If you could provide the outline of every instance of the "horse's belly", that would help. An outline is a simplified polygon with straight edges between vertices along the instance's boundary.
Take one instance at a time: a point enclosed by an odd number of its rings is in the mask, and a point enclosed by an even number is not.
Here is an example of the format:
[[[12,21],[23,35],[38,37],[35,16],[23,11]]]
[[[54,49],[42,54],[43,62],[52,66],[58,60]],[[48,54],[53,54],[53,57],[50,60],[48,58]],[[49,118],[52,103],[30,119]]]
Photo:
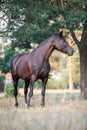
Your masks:
[[[26,80],[26,79],[30,79],[31,76],[29,74],[23,73],[21,74],[20,72],[18,75],[19,78]]]
[[[19,68],[18,66],[16,72],[19,78],[24,79],[30,79],[31,75],[31,73],[29,69],[29,68],[26,67],[26,68],[22,66],[23,67],[19,66]]]

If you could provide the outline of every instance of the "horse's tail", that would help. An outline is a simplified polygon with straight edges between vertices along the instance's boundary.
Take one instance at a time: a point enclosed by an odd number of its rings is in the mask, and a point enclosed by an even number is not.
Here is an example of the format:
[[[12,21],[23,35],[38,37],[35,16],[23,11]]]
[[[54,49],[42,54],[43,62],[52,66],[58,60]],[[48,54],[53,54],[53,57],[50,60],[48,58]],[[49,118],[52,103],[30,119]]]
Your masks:
[[[11,64],[11,72],[13,75],[14,69],[14,64],[13,66],[14,59],[12,59],[11,62],[10,66]]]
[[[14,74],[17,66],[20,60],[20,57],[24,54],[19,54],[19,55],[14,57],[11,62],[11,73]]]
[[[14,56],[14,57],[11,61],[10,68],[11,66],[11,73],[13,74],[15,70],[15,61],[17,57],[18,56]]]

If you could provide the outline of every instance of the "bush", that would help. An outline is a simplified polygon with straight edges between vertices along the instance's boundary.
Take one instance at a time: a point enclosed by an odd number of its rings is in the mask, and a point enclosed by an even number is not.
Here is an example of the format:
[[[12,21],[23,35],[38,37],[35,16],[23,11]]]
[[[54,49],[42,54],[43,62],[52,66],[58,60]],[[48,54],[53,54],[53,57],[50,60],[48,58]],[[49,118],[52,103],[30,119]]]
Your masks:
[[[18,83],[18,88],[23,88],[25,84],[24,80],[22,80],[20,79]]]
[[[4,92],[5,90],[5,95],[8,96],[13,96],[14,94],[14,88],[12,83],[8,83],[6,85],[5,83],[5,88]]]

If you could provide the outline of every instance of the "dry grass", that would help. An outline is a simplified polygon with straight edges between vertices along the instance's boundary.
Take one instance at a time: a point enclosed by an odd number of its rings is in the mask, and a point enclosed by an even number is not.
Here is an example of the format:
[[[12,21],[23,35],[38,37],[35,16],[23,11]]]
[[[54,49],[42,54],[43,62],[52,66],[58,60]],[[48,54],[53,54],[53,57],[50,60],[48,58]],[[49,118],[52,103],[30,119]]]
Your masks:
[[[67,93],[56,93],[48,92],[46,95],[46,107],[42,108],[40,105],[40,103],[41,97],[39,93],[33,96],[32,101],[31,99],[31,104],[33,104],[33,106],[28,109],[27,110],[24,106],[24,97],[19,97],[19,107],[17,108],[14,107],[14,98],[8,97],[10,98],[4,98],[6,97],[0,98],[0,130],[87,130],[87,101],[82,99],[79,97],[79,93],[65,94]]]

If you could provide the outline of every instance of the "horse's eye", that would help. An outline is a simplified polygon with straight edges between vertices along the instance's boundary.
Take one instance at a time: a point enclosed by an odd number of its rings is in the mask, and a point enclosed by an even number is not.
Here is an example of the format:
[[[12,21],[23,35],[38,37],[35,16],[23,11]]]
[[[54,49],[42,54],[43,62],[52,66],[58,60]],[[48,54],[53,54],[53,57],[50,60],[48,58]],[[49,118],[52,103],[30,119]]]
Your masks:
[[[53,39],[52,43],[56,42],[54,41]]]

